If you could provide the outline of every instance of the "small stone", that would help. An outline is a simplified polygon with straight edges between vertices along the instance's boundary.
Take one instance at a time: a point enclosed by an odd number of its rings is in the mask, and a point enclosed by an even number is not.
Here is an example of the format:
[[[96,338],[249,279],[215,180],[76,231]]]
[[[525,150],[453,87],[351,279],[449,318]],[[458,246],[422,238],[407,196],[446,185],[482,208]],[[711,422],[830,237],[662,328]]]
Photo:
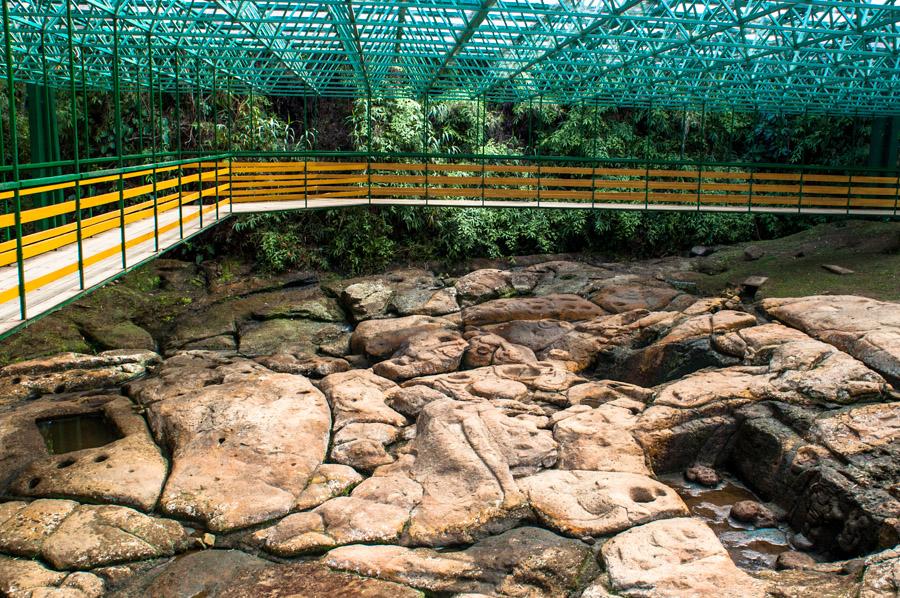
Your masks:
[[[716,252],[715,248],[701,245],[698,245],[691,248],[690,253],[690,257],[704,257]]]
[[[730,516],[734,519],[741,522],[750,524],[757,528],[769,528],[777,526],[776,517],[773,511],[764,505],[758,502],[750,500],[744,500],[736,503],[731,507]]]
[[[823,264],[822,267],[826,270],[835,274],[841,275],[845,275],[854,274],[855,271],[838,265],[828,264]]]
[[[205,547],[214,547],[216,540],[216,535],[209,533],[204,533],[201,540]]]
[[[721,477],[714,469],[707,466],[699,465],[693,465],[686,470],[684,475],[686,480],[708,487],[716,487],[721,481]]]
[[[805,553],[797,551],[786,551],[778,555],[775,565],[777,569],[781,570],[794,569],[812,569],[818,564],[811,556]]]
[[[762,249],[757,246],[747,246],[743,252],[743,256],[746,261],[754,261],[760,259],[765,253]]]

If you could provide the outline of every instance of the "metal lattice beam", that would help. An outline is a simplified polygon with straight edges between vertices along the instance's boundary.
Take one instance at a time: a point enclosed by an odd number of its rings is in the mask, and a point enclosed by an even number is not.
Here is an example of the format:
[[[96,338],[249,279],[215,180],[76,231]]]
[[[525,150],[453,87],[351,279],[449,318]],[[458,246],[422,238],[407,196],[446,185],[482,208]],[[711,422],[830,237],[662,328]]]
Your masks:
[[[795,112],[900,115],[900,0],[817,0],[802,2],[755,0],[453,0],[70,0],[76,50],[84,55],[88,87],[112,89],[113,18],[118,26],[119,78],[122,89],[141,88],[151,65],[161,88],[172,90],[176,77],[184,85],[211,87],[213,75],[233,83],[233,90],[244,93],[251,87],[262,94],[393,98],[430,96],[443,99],[485,98],[489,101],[523,101],[540,94],[548,102]],[[44,83],[67,88],[68,37],[65,0],[10,0],[10,34],[15,81]]]

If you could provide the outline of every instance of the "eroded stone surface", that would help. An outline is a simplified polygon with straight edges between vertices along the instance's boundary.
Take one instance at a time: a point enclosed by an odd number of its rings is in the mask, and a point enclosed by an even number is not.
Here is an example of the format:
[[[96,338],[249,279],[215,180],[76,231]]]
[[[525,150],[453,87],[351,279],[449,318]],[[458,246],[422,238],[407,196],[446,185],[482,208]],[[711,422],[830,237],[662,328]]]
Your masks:
[[[571,322],[590,319],[607,313],[595,304],[576,295],[564,294],[554,294],[540,297],[497,299],[466,308],[462,312],[462,318],[465,325],[476,326],[521,320],[561,320]]]
[[[411,337],[429,332],[433,332],[443,329],[455,329],[454,323],[447,319],[416,315],[406,317],[382,320],[371,320],[358,324],[351,338],[351,348],[355,353],[365,354],[371,358],[378,360],[389,358],[401,348]]]
[[[145,406],[155,436],[171,450],[173,463],[160,503],[166,513],[203,521],[213,530],[220,531],[243,527],[284,515],[293,509],[310,476],[323,459],[328,445],[331,416],[325,397],[305,377],[275,373],[252,361],[199,354],[186,354],[169,359],[162,367],[159,378],[133,383],[131,393]]]
[[[576,537],[611,535],[634,526],[665,518],[684,516],[689,514],[687,507],[672,489],[646,476],[640,474],[587,471],[545,471],[519,481],[520,486],[527,494],[531,504],[542,521],[560,532]]]
[[[557,422],[553,429],[554,438],[559,444],[559,459],[557,469],[627,472],[648,475],[652,474],[646,464],[643,449],[630,433],[637,421],[637,416],[631,410],[608,403],[596,408],[591,408],[583,404],[558,413],[554,417]]]
[[[145,510],[154,508],[167,474],[167,464],[150,435],[143,418],[135,413],[133,403],[125,397],[110,395],[47,397],[19,405],[0,414],[0,470],[7,475],[0,477],[0,489],[19,496],[44,497],[68,497],[93,501],[117,503]],[[93,414],[105,418],[123,437],[103,446],[52,455],[35,421]]]
[[[79,505],[71,501],[42,499],[29,503],[4,503],[0,509],[0,551],[18,556],[43,558],[56,569],[65,570],[87,569],[110,564],[135,561],[171,555],[187,547],[189,540],[184,528],[174,521],[147,516],[129,508],[109,505]]]
[[[521,527],[484,540],[465,550],[454,552],[439,552],[429,549],[412,549],[395,546],[372,546],[356,545],[333,549],[323,560],[329,567],[401,583],[432,592],[437,592],[510,596],[564,596],[575,590],[596,571],[592,555],[588,546],[576,540],[563,538],[541,528]]]
[[[20,362],[0,368],[0,405],[11,403],[46,394],[55,394],[114,387],[122,384],[145,373],[149,367],[159,362],[160,358],[155,352],[143,350],[112,350],[95,355],[65,353],[51,357]]]
[[[611,589],[619,595],[633,597],[715,596],[737,598],[765,595],[765,585],[739,570],[734,564],[712,530],[698,519],[678,518],[654,522],[633,528],[618,535],[604,545],[601,552],[608,573]]]
[[[387,452],[387,447],[399,438],[401,428],[407,424],[406,418],[387,405],[385,401],[389,393],[398,388],[393,382],[377,375],[370,370],[353,370],[325,377],[320,385],[332,408],[334,420],[331,457],[333,461],[366,471],[371,471],[377,467],[394,461],[394,457]]]
[[[401,381],[423,376],[440,374],[457,370],[468,344],[456,330],[441,330],[416,334],[406,340],[391,358],[376,364],[373,368],[375,373],[395,381]]]
[[[900,385],[900,304],[856,296],[814,296],[801,298],[765,299],[761,305],[770,315],[787,324],[802,330],[811,336],[828,343],[852,355],[887,378],[896,385]]]
[[[51,570],[34,561],[11,558],[0,556],[0,594],[12,598],[31,598],[42,597],[65,598],[98,598],[104,595],[104,581],[93,574],[84,572],[64,573]]]

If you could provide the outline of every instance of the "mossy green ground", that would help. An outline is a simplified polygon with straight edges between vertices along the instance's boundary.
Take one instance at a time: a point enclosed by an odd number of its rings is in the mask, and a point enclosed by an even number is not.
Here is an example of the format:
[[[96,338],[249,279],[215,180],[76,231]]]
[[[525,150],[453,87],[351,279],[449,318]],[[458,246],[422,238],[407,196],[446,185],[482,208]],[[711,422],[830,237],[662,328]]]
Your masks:
[[[785,238],[739,245],[725,248],[702,260],[698,268],[710,274],[698,278],[698,288],[702,294],[717,294],[724,288],[735,287],[748,277],[756,275],[765,276],[770,280],[760,289],[759,297],[779,297],[824,294],[857,294],[883,300],[900,301],[900,223],[851,221],[821,225]],[[841,275],[832,273],[822,268],[826,264],[832,264],[853,270],[853,274]],[[763,256],[754,261],[747,260],[743,251],[750,246],[761,251]]]
[[[265,287],[279,277],[258,276],[251,265],[232,258],[223,258],[200,267],[188,262],[159,259],[78,301],[39,320],[25,329],[0,342],[0,364],[70,351],[89,353],[115,348],[154,348],[177,316],[192,308],[196,301],[222,300],[251,288]],[[736,287],[749,276],[760,275],[770,278],[759,292],[759,297],[796,296],[819,294],[856,294],[884,300],[900,301],[900,222],[849,221],[821,225],[785,238],[726,247],[705,258],[698,258],[695,265],[702,273],[690,276],[700,295],[717,295],[727,289]],[[834,264],[856,271],[849,275],[833,274],[823,269],[822,264]],[[760,250],[763,257],[749,262],[743,254],[748,245]],[[332,273],[321,273],[320,281],[336,278]]]

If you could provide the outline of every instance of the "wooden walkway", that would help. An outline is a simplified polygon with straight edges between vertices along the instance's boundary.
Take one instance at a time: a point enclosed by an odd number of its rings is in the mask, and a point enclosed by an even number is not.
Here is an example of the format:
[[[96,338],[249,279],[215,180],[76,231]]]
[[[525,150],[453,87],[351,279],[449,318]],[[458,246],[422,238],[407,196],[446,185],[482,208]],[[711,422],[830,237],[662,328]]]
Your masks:
[[[794,172],[760,172],[567,167],[563,166],[475,164],[417,164],[344,162],[222,162],[171,163],[48,184],[23,182],[17,193],[23,204],[43,192],[61,189],[74,200],[21,211],[22,240],[15,237],[15,214],[0,215],[0,230],[13,231],[13,238],[0,243],[0,338],[156,256],[235,213],[322,209],[365,205],[679,211],[695,212],[799,214],[898,217],[899,178]],[[2,191],[0,200],[14,200],[14,191]],[[50,219],[56,226],[40,230],[37,225]],[[19,254],[22,258],[22,282],[19,275]]]

